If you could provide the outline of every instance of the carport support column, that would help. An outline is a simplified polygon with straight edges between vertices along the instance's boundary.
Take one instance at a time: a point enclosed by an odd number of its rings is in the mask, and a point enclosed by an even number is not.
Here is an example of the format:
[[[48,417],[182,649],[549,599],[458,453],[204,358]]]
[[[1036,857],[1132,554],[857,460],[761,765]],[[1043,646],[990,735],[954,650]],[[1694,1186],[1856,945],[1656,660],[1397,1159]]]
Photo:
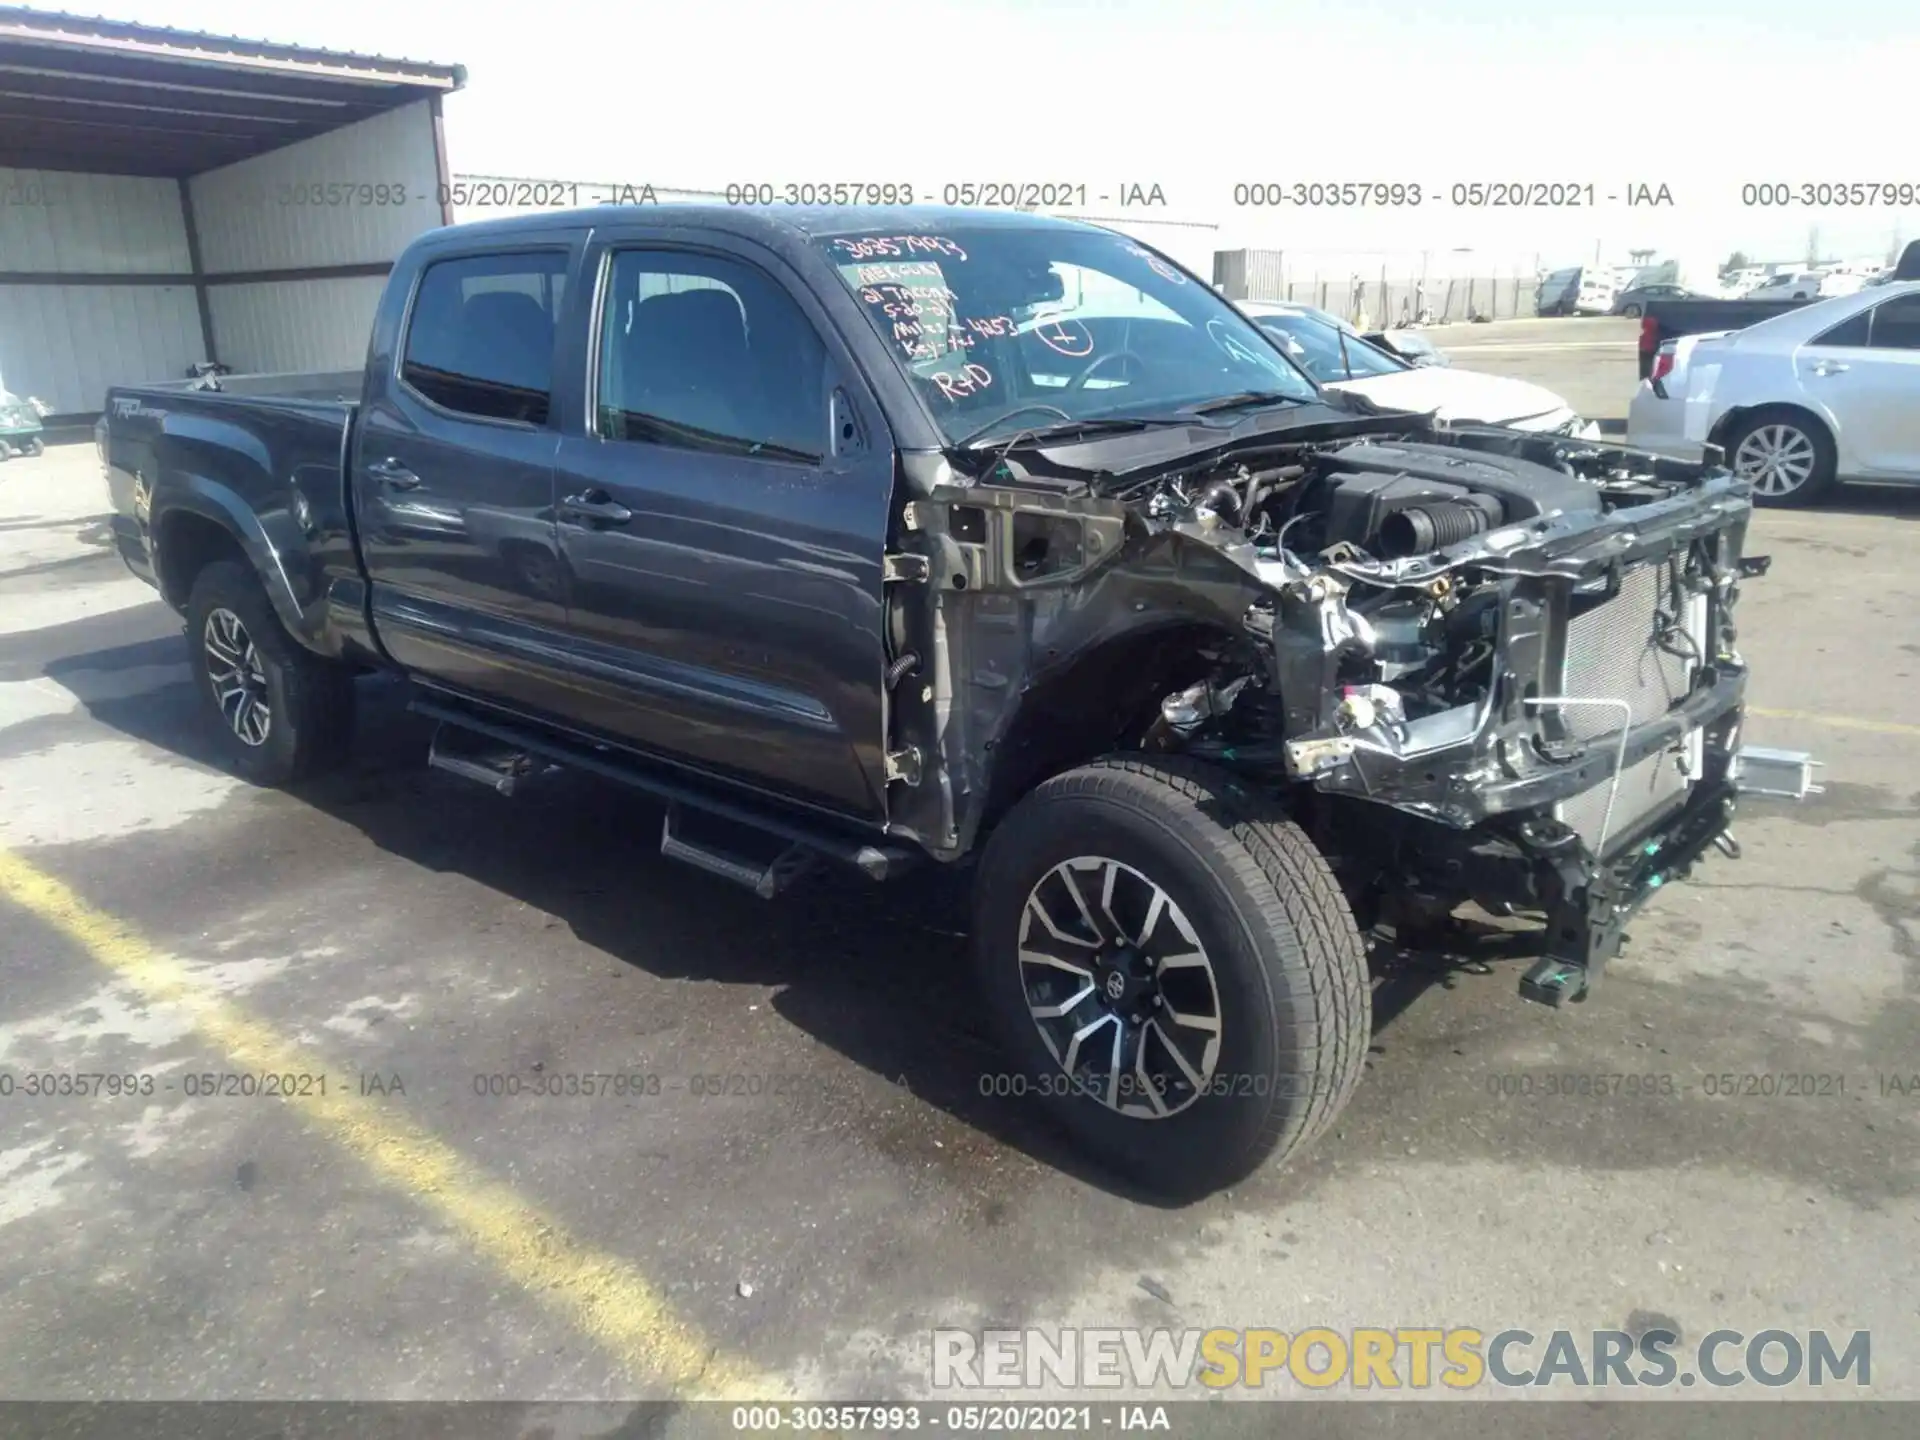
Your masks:
[[[208,287],[205,279],[189,177],[180,177],[177,181],[191,272],[195,291],[202,341],[207,361],[218,363]]]

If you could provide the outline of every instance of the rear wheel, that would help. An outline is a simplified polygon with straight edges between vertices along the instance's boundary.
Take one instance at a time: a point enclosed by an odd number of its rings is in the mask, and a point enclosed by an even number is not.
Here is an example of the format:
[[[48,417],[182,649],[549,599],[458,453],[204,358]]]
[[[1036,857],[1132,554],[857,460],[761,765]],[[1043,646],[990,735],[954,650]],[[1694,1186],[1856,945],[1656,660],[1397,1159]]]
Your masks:
[[[1730,468],[1753,484],[1755,503],[1768,506],[1793,507],[1815,504],[1833,484],[1837,462],[1834,444],[1826,428],[1799,411],[1781,409],[1760,410],[1738,422],[1728,434],[1724,446]]]
[[[1351,912],[1321,854],[1270,798],[1249,791],[1218,769],[1177,759],[1122,755],[1047,780],[1006,815],[986,849],[975,893],[974,959],[1011,1064],[988,1090],[1040,1100],[1086,1150],[1115,1171],[1164,1194],[1193,1197],[1236,1182],[1269,1158],[1297,1153],[1337,1116],[1359,1079],[1370,1036],[1370,997],[1363,947]]]
[[[12,458],[15,452],[10,442],[0,438],[0,464]]]
[[[257,784],[279,786],[316,774],[341,762],[350,746],[355,695],[349,670],[301,648],[286,633],[254,574],[237,562],[221,561],[206,566],[195,579],[187,607],[188,635],[195,677],[216,721],[222,750],[233,770]]]
[[[23,450],[28,457],[37,457],[44,453],[45,446],[42,439],[36,437],[26,441]]]
[[[1637,304],[1628,304],[1621,309],[1621,315],[1628,318],[1638,318],[1642,315],[1643,311],[1641,306]]]

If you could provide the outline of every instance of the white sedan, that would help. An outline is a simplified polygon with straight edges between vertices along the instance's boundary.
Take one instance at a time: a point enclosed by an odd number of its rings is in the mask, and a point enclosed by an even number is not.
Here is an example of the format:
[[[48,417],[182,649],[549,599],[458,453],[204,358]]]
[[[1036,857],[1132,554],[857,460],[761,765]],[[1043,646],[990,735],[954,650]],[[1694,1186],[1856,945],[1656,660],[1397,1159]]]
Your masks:
[[[1445,367],[1415,366],[1376,347],[1304,307],[1267,302],[1240,302],[1240,309],[1277,340],[1291,359],[1324,388],[1352,392],[1388,409],[1428,414],[1452,423],[1481,424],[1599,439],[1599,427],[1579,416],[1559,395],[1529,382]]]
[[[1686,336],[1663,344],[1629,408],[1628,444],[1689,460],[1702,460],[1709,445],[1719,447],[1731,469],[1752,481],[1760,504],[1791,506],[1814,503],[1837,479],[1920,482],[1920,281],[1873,287],[1799,308],[1738,331]]]

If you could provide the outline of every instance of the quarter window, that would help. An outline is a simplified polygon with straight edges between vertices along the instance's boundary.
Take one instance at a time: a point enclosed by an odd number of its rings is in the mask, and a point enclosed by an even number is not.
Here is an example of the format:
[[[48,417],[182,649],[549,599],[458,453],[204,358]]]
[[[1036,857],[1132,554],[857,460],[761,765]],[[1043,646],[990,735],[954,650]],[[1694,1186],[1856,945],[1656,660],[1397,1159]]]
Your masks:
[[[569,258],[563,251],[453,258],[430,265],[423,274],[413,306],[402,363],[402,379],[413,391],[450,410],[489,419],[545,425],[550,411],[555,331]]]

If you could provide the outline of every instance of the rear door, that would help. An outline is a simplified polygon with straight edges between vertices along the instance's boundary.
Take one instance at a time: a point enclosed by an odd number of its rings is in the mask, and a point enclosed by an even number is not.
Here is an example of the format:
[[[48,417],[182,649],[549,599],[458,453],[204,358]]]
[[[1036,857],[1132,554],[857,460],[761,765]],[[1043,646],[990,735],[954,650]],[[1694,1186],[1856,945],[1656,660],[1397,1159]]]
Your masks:
[[[1920,478],[1920,292],[1895,296],[1833,328],[1802,349],[1795,359],[1802,386],[1834,415],[1838,423],[1845,469],[1866,474]]]
[[[425,677],[490,698],[535,704],[547,687],[529,673],[529,660],[550,650],[565,628],[564,588],[555,538],[553,397],[556,339],[574,249],[564,241],[438,257],[422,268],[389,374],[373,388],[360,416],[352,466],[355,503],[377,634],[396,662]]]
[[[892,448],[877,405],[833,327],[796,275],[768,251],[719,235],[696,245],[642,228],[596,239],[586,261],[598,284],[585,435],[564,437],[557,460],[558,541],[570,582],[569,633],[581,684],[574,698],[580,718],[628,743],[865,820],[885,819],[882,565],[891,504]]]

